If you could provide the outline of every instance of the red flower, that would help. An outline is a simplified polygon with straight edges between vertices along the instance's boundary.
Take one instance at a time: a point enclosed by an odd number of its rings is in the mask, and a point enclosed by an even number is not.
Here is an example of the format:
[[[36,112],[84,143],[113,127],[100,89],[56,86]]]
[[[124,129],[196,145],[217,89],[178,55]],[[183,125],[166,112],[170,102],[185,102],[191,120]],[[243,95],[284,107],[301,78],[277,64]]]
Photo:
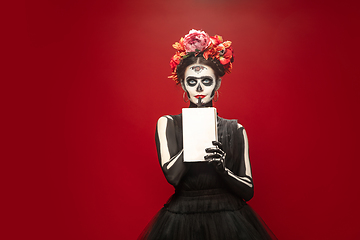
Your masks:
[[[225,54],[224,52],[223,57],[227,58],[231,58],[232,56],[232,50],[233,49],[230,48],[226,49]]]
[[[212,42],[214,45],[218,45],[223,42],[223,40],[221,36],[218,35],[214,35],[216,36],[210,37],[210,38]]]
[[[170,65],[173,72],[175,70],[177,65],[180,63],[180,59],[181,57],[177,54],[175,54],[170,61]]]

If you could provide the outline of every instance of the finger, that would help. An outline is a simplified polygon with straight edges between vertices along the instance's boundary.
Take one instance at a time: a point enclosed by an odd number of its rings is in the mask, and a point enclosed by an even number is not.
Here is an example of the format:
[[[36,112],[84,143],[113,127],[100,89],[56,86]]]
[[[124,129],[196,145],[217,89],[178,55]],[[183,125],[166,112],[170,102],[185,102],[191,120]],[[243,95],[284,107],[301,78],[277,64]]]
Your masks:
[[[220,149],[218,147],[214,146],[213,147],[205,148],[205,150],[216,149]]]
[[[209,155],[205,156],[204,155],[204,160],[208,163],[210,163],[208,164],[215,162],[213,161],[218,161],[218,159],[211,156],[207,156]]]
[[[216,165],[220,164],[221,166],[222,162],[221,159],[211,158],[213,159],[208,159],[207,162],[212,164]]]
[[[222,157],[222,155],[215,153],[213,154],[209,154],[204,156],[205,161],[206,160],[211,159],[221,159]]]
[[[225,156],[226,155],[224,151],[220,149],[216,148],[217,149],[211,148],[207,149],[205,149],[206,153],[209,153],[218,154],[222,156]]]
[[[221,154],[224,152],[220,149],[218,148],[208,148],[204,150],[206,151],[204,152],[209,153],[217,153]]]
[[[217,141],[212,141],[212,143],[213,145],[218,147],[219,148],[223,150],[223,148],[222,143],[221,143]]]

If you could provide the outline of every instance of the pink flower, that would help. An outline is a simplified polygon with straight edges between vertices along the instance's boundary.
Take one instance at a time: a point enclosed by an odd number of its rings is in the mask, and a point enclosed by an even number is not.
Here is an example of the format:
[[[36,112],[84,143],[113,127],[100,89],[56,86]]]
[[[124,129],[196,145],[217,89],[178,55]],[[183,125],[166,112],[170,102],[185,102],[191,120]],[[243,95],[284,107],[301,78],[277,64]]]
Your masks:
[[[209,35],[203,31],[199,31],[193,29],[188,32],[190,33],[186,35],[184,39],[184,46],[186,53],[195,52],[200,52],[206,49],[211,43],[211,41]]]

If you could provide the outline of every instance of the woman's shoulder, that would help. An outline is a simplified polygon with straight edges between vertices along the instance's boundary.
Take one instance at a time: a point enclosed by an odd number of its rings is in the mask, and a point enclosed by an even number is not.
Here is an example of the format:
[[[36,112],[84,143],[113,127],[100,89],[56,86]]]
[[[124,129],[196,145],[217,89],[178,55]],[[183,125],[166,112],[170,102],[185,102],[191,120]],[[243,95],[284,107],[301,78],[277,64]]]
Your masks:
[[[239,119],[226,119],[218,116],[218,122],[219,122],[223,125],[228,125],[232,126],[237,129],[244,129],[244,126],[237,120]]]
[[[181,115],[183,114],[173,115],[168,114],[170,115],[165,115],[161,116],[158,120],[158,122],[161,121],[169,121],[167,120],[173,121],[174,119],[181,118]]]
[[[181,121],[181,114],[177,114],[179,115],[166,115],[162,116],[158,119],[157,124],[160,125],[167,124],[169,122],[177,122]]]

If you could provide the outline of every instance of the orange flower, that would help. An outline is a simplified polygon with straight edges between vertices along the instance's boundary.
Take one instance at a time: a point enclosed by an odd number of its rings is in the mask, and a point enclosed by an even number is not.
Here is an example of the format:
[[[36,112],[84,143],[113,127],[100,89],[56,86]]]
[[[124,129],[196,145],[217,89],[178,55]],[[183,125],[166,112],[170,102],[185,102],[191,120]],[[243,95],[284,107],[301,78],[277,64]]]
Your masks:
[[[226,41],[221,44],[223,44],[225,48],[229,48],[231,46],[232,42],[230,41]]]
[[[181,38],[179,42],[175,42],[172,46],[174,46],[172,47],[179,51],[185,51],[183,43],[183,38]]]

